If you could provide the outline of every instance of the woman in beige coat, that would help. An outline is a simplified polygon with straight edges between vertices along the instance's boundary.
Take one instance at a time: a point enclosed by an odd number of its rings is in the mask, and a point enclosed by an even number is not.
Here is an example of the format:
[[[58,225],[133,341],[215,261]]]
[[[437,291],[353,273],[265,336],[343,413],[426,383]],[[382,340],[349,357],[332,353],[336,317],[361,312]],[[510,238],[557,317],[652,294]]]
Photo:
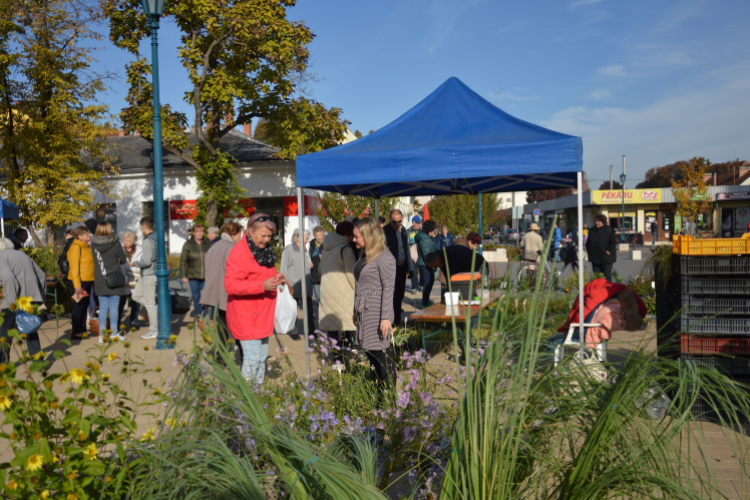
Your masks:
[[[355,287],[356,283],[353,273],[353,269],[356,262],[354,252],[350,244],[353,239],[354,225],[350,222],[346,221],[338,224],[336,228],[336,233],[328,233],[324,239],[320,262],[321,288],[319,312],[319,322],[320,330],[329,332],[330,336],[337,332],[340,345],[344,347],[349,347],[356,327],[353,322],[352,315],[354,308]]]

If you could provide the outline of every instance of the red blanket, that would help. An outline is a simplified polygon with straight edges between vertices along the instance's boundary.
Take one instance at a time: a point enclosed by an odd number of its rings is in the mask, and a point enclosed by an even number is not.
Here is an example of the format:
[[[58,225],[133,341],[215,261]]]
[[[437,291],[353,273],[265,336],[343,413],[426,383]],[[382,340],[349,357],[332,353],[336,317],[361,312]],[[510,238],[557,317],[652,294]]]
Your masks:
[[[613,297],[623,290],[631,290],[626,286],[621,284],[608,282],[605,278],[600,278],[590,282],[584,286],[583,292],[584,298],[584,319],[600,304]],[[566,334],[571,323],[578,323],[579,315],[579,299],[576,298],[573,309],[564,325],[559,328],[558,332]],[[645,318],[647,311],[646,306],[640,297],[633,292],[641,317]]]

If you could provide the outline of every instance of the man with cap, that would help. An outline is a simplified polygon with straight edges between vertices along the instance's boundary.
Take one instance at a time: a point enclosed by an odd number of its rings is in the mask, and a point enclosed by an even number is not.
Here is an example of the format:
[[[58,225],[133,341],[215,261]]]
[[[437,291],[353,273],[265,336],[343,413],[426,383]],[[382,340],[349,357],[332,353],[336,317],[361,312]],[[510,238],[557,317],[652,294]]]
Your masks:
[[[410,256],[411,254],[411,249],[414,248],[415,242],[415,238],[417,234],[421,228],[421,219],[419,215],[415,215],[412,219],[412,225],[408,232],[409,240]],[[419,292],[421,291],[421,288],[418,276],[418,272],[414,271],[411,277],[411,283],[412,291]]]
[[[542,238],[538,233],[540,229],[536,223],[532,223],[527,233],[522,238],[520,246],[523,251],[521,258],[523,260],[537,262],[539,259],[540,255],[544,248],[544,242]]]

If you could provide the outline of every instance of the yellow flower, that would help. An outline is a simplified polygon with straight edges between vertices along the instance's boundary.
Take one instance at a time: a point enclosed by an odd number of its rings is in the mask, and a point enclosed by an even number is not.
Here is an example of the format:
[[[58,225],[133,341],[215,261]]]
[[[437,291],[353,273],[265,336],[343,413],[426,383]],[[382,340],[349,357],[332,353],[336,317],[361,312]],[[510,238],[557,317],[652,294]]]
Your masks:
[[[55,453],[51,454],[51,463],[54,463],[52,464],[59,462],[59,459]]]
[[[28,313],[32,312],[32,297],[26,297],[22,296],[16,300],[16,304],[19,309]]]
[[[174,344],[175,342],[176,344],[177,336],[178,335],[174,335],[174,334],[169,337],[169,341]]]
[[[40,351],[33,356],[34,360],[39,360],[44,356],[44,352],[42,351]]]
[[[16,303],[11,303],[9,307],[10,311],[17,311],[18,309],[18,305],[17,307]]]
[[[144,351],[148,351],[149,350],[149,346],[143,346]]]
[[[67,495],[66,499],[69,500],[77,500],[78,498],[78,497],[75,493],[71,493]]]
[[[165,425],[171,428],[172,427],[173,427],[176,422],[173,418],[167,418],[165,422]]]
[[[11,405],[11,402],[7,395],[2,394],[4,395],[0,395],[0,410],[4,410],[8,409]]]
[[[142,442],[155,439],[154,435],[155,431],[155,428],[151,427],[153,428],[149,428],[147,432],[143,434],[140,440]]]
[[[5,363],[1,363],[3,364],[0,364],[0,372],[5,372],[6,368],[7,370],[7,365]]]
[[[68,372],[68,374],[70,378],[73,383],[82,383],[84,380],[90,378],[85,374],[83,370],[79,369],[73,369]]]
[[[156,372],[160,372],[162,368],[160,366],[156,366],[155,370]]]
[[[43,464],[43,456],[39,454],[35,454],[28,458],[25,463],[24,468],[28,471],[32,472],[41,468]]]
[[[102,380],[105,382],[109,380],[110,376],[110,374],[103,374],[102,376]]]
[[[11,479],[8,484],[7,486],[9,490],[16,490],[18,486],[18,485],[15,480],[13,480]]]
[[[84,454],[85,458],[93,460],[95,460],[97,456],[98,451],[96,445],[92,443],[84,450],[83,454]]]
[[[40,499],[44,500],[45,499],[49,498],[50,494],[49,490],[45,490],[40,493]]]
[[[114,361],[117,357],[118,356],[116,352],[115,352],[108,354],[108,358],[109,362],[110,362]]]

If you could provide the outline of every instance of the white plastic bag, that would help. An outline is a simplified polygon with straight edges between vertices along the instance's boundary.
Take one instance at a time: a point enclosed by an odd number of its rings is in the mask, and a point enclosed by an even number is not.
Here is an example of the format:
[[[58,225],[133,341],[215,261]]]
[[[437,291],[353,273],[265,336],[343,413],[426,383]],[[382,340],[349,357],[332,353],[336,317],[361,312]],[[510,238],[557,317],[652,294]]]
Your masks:
[[[290,293],[287,286],[281,285],[278,289],[274,323],[276,333],[281,334],[287,334],[295,328],[297,317],[297,303]]]

